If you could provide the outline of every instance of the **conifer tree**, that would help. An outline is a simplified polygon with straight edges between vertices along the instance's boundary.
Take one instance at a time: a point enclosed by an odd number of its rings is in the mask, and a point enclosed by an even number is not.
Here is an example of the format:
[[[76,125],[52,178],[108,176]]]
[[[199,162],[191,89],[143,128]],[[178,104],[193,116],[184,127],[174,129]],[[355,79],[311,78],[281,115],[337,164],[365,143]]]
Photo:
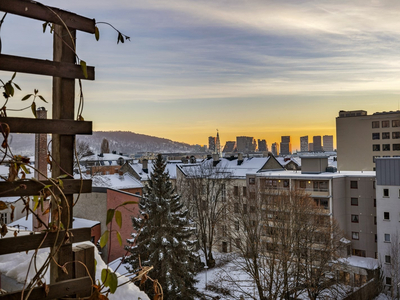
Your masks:
[[[134,229],[138,232],[141,227],[142,229],[135,245],[130,248],[131,255],[127,260],[131,265],[133,271],[138,269],[140,256],[142,266],[153,266],[154,268],[148,275],[159,282],[163,289],[164,299],[193,299],[197,292],[194,286],[196,265],[199,261],[198,256],[192,250],[196,242],[191,239],[193,232],[188,216],[188,212],[180,201],[180,196],[175,193],[168,173],[165,169],[166,165],[159,153],[154,165],[150,180],[144,188],[144,194],[139,204],[141,216],[132,219]],[[151,296],[153,295],[153,284],[148,279],[142,288]]]

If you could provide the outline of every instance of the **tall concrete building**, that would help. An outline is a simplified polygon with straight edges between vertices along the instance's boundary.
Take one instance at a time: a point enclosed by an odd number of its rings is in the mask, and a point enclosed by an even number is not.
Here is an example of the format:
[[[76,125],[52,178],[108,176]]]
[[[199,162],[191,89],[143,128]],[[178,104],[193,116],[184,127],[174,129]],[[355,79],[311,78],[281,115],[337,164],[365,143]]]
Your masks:
[[[314,144],[313,143],[309,143],[309,151],[312,152],[314,151]]]
[[[214,153],[216,149],[216,137],[209,136],[211,137],[208,138],[208,142],[209,146],[208,147],[209,151]]]
[[[299,151],[304,152],[308,152],[309,150],[308,136],[302,136],[304,137],[300,137],[300,142],[301,150]]]
[[[400,111],[383,112],[379,112],[369,115],[362,109],[357,111],[340,111],[336,121],[337,154],[338,160],[338,170],[375,170],[375,158],[382,157],[391,157],[400,156]]]
[[[333,152],[333,135],[324,135],[323,138],[323,150],[326,152]]]
[[[268,150],[267,144],[265,139],[262,140],[258,139],[258,151],[263,152],[269,151]]]
[[[291,154],[291,150],[290,136],[281,136],[280,150],[280,154],[283,155],[287,155]]]
[[[254,138],[252,137],[242,136],[238,136],[236,139],[236,143],[237,151],[240,152],[245,153],[252,152],[256,150],[256,142]]]
[[[313,136],[313,151],[316,152],[322,152],[323,150],[321,140],[321,136]]]
[[[225,145],[222,152],[227,153],[231,153],[236,151],[236,142],[234,141],[226,141]]]
[[[278,156],[279,154],[279,147],[278,142],[277,144],[276,142],[272,144],[271,147],[271,151],[274,156]]]

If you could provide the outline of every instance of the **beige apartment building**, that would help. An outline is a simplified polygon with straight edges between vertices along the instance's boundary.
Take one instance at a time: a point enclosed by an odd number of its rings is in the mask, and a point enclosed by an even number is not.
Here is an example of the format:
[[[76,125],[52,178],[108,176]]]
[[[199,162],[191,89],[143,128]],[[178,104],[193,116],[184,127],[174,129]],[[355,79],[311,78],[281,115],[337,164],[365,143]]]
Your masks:
[[[336,121],[337,153],[338,162],[337,167],[339,171],[371,171],[375,170],[375,158],[382,157],[393,157],[400,156],[400,111],[378,112],[368,116],[367,111],[361,110],[356,111],[340,111]]]

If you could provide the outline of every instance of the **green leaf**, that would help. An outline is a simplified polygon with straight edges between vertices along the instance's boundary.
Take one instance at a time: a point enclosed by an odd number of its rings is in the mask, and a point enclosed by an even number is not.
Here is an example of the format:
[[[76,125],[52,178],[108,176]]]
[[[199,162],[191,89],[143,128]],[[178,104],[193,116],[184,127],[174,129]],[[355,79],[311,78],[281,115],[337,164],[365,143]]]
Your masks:
[[[63,181],[60,179],[59,178],[58,182],[61,189],[64,189]]]
[[[12,75],[11,81],[15,78],[16,74],[16,72],[14,72],[13,77]]]
[[[10,82],[12,82],[10,81],[8,82],[4,85],[4,88],[7,95],[12,96],[14,95],[14,89],[11,84]]]
[[[42,188],[45,189],[47,189],[51,187],[53,185],[46,185]]]
[[[35,202],[33,209],[33,211],[37,211],[36,210],[39,204],[39,197],[38,196],[34,196],[33,199],[34,204]]]
[[[21,90],[21,89],[18,84],[14,83],[13,83],[15,87],[19,90]]]
[[[107,225],[111,222],[114,216],[114,214],[115,210],[113,209],[108,209],[107,213],[106,224]]]
[[[63,174],[59,176],[58,175],[57,179],[62,179],[68,177],[68,175],[67,174]]]
[[[43,33],[45,33],[47,25],[48,25],[48,22],[46,22],[42,24],[43,29]]]
[[[81,60],[80,63],[83,73],[85,78],[88,78],[87,70],[87,66],[85,61]]]
[[[128,201],[124,202],[121,206],[124,206],[130,204],[138,204],[138,202],[136,201]]]
[[[98,27],[96,25],[95,30],[95,37],[97,41],[99,40],[100,36]]]
[[[122,215],[120,211],[118,210],[116,211],[115,212],[115,218],[116,222],[121,229],[122,226]]]
[[[31,106],[31,108],[32,112],[35,117],[36,118],[37,118],[36,111],[36,105],[34,101]]]
[[[108,280],[108,276],[109,278],[108,273],[111,271],[108,269],[102,269],[101,273],[101,277],[102,283],[106,285],[106,280]]]
[[[28,100],[33,94],[29,94],[25,96],[22,98],[22,101]]]
[[[121,247],[122,245],[122,238],[119,232],[117,230],[117,238],[120,245]]]
[[[110,291],[112,294],[116,291],[118,284],[118,279],[116,274],[114,273],[110,273],[107,282],[110,289]]]
[[[30,174],[30,170],[26,168],[27,167],[23,164],[21,164],[21,167],[26,174]]]
[[[43,96],[39,95],[37,96],[43,101],[47,103],[48,103],[44,98]]]
[[[105,245],[106,246],[107,243],[109,238],[109,232],[107,229],[103,234],[100,239],[100,246],[102,249]]]

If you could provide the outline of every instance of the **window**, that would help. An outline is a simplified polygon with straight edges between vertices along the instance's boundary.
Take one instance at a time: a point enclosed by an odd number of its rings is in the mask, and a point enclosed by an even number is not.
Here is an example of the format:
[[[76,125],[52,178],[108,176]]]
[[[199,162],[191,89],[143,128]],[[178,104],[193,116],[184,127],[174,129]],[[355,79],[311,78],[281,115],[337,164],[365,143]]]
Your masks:
[[[392,132],[392,139],[400,139],[400,132]]]
[[[380,133],[372,133],[372,139],[375,140],[379,140],[380,138]]]
[[[257,199],[256,198],[256,193],[254,192],[250,192],[249,194],[249,198],[253,200]]]
[[[377,234],[375,234],[375,243],[377,243]]]
[[[249,184],[254,185],[255,183],[255,178],[249,178]]]
[[[247,187],[245,186],[243,186],[243,196],[246,197],[247,195]]]
[[[352,239],[355,240],[359,240],[359,232],[352,232]]]
[[[0,213],[0,220],[3,224],[7,224],[8,222],[8,213]]]
[[[354,206],[358,206],[358,198],[351,198],[351,205]]]
[[[382,121],[382,128],[386,128],[390,127],[390,123],[387,119],[386,121]]]
[[[372,121],[372,128],[379,128],[380,126],[380,125],[379,121]]]
[[[221,201],[224,202],[226,201],[226,188],[225,184],[221,184]]]
[[[400,127],[400,120],[392,120],[392,127]]]
[[[391,256],[389,255],[385,255],[385,263],[390,264],[391,262]]]
[[[382,139],[390,139],[390,132],[383,132],[382,135]]]
[[[283,186],[286,187],[284,188],[289,187],[289,180],[283,180]]]
[[[329,208],[329,203],[328,199],[326,199],[314,198],[314,202],[316,206],[322,209],[328,210]]]
[[[239,203],[234,203],[234,213],[239,213]]]
[[[390,144],[383,144],[382,147],[383,147],[383,151],[390,151]]]
[[[373,151],[380,151],[380,145],[378,144],[373,144]]]
[[[243,204],[243,214],[247,214],[247,204]]]
[[[316,191],[328,191],[328,181],[314,181],[313,184],[313,190]]]
[[[378,217],[374,216],[374,225],[377,225],[377,218]]]
[[[392,282],[391,277],[386,277],[386,285],[387,285],[391,286]]]
[[[234,224],[235,230],[239,231],[239,221],[235,221]]]
[[[400,151],[400,144],[394,144],[392,145],[393,147],[393,151]],[[395,156],[394,156],[392,157],[397,157]]]
[[[376,189],[376,181],[373,181],[373,189]]]
[[[375,163],[376,162],[376,158],[379,158],[381,156],[373,156],[373,162]]]
[[[255,213],[256,211],[256,207],[252,205],[250,207],[250,213]]]
[[[390,234],[384,234],[384,242],[390,242],[391,241]]]
[[[358,181],[350,181],[350,188],[353,189],[358,189]]]
[[[234,196],[238,196],[238,186],[234,186]]]
[[[354,223],[359,223],[359,216],[357,215],[351,215],[351,222]]]
[[[300,188],[306,188],[306,181],[302,180],[304,181],[300,181],[299,184]]]
[[[239,248],[240,248],[240,243],[241,245],[240,241],[240,238],[236,238],[236,247]]]
[[[384,212],[384,220],[390,220],[390,213],[388,212]]]
[[[383,189],[383,197],[389,197],[389,189]]]
[[[222,236],[225,237],[227,236],[227,226],[226,225],[222,225]]]
[[[375,208],[376,206],[376,199],[373,200],[374,206]]]

